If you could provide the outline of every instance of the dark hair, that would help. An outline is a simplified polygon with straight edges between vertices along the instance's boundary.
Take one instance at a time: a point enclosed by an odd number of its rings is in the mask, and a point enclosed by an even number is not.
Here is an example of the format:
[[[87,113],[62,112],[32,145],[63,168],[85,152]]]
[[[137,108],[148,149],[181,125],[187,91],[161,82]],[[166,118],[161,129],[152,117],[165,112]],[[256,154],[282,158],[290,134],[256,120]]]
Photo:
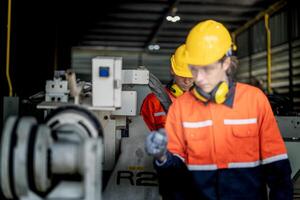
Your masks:
[[[226,72],[227,76],[231,79],[234,79],[235,74],[239,65],[239,62],[236,56],[225,56],[219,60],[221,61],[219,62],[223,62],[222,63],[228,58],[230,58],[230,65]]]

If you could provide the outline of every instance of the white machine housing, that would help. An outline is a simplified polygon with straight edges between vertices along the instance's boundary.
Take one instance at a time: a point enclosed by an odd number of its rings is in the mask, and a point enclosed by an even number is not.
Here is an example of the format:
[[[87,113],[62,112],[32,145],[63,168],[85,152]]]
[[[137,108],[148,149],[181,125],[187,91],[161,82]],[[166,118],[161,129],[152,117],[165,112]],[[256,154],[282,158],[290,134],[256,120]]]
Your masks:
[[[102,107],[111,108],[111,110],[121,107],[121,91],[122,87],[121,83],[122,75],[122,57],[103,57],[99,56],[92,59],[92,106],[98,107]]]

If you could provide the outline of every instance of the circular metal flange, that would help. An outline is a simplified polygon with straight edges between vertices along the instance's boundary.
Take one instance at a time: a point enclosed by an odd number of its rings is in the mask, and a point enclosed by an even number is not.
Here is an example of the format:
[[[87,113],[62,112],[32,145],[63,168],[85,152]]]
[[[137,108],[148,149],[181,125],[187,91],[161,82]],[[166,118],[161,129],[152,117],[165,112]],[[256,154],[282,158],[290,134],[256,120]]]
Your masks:
[[[1,173],[0,180],[0,186],[4,196],[10,199],[15,198],[15,193],[13,183],[13,176],[12,169],[13,161],[12,163],[13,155],[13,151],[15,144],[16,134],[15,136],[15,131],[18,121],[17,117],[9,117],[6,121],[2,134],[1,146],[0,163],[0,169]]]
[[[52,175],[48,173],[51,171],[47,168],[49,167],[48,163],[49,163],[48,151],[52,142],[51,139],[51,132],[48,126],[44,125],[39,125],[37,129],[37,131],[35,143],[33,149],[33,174],[35,189],[40,192],[46,192],[50,187],[52,182],[51,179]]]
[[[15,189],[17,196],[22,196],[26,195],[29,190],[28,175],[28,158],[29,156],[28,151],[30,135],[34,128],[36,128],[37,122],[35,118],[31,117],[22,117],[19,122],[17,126],[16,132],[17,136],[17,143],[16,147],[14,151],[13,162],[13,174]]]
[[[102,128],[99,122],[95,116],[89,111],[84,108],[77,106],[63,106],[65,107],[60,107],[49,114],[46,119],[46,123],[50,128],[58,133],[60,132],[65,133],[69,131],[75,133],[81,138],[87,138],[91,137],[95,138],[100,136],[101,137],[103,136],[102,132]]]

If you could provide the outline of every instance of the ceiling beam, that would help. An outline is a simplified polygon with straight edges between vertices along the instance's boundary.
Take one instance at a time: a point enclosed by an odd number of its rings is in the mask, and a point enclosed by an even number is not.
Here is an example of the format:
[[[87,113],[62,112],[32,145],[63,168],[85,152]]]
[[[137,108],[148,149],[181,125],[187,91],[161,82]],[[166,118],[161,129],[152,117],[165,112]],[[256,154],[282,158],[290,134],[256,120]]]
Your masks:
[[[111,41],[143,41],[147,38],[147,36],[135,35],[87,35],[83,37],[85,39],[83,40],[88,40]]]
[[[144,28],[138,28],[134,27],[130,28],[121,28],[117,27],[107,28],[102,28],[98,27],[100,28],[90,29],[91,30],[87,31],[88,35],[108,35],[106,34],[113,35],[131,35],[144,36],[149,35],[150,30],[148,30]]]
[[[179,15],[181,19],[180,21],[185,22],[191,22],[195,21],[197,22],[208,19],[212,19],[225,22],[238,22],[250,20],[251,16],[243,16],[230,14],[224,15],[226,14],[220,14],[217,12],[216,12],[212,14],[206,13],[195,13],[183,14]]]
[[[196,0],[185,0],[180,3],[184,2],[184,4],[190,4],[195,5],[193,4],[209,5],[222,6],[222,5],[226,6],[241,7],[256,7],[257,5],[258,0],[239,0],[241,1],[231,0],[222,1],[214,0],[200,0],[202,1]]]
[[[155,21],[160,17],[160,13],[142,13],[130,12],[132,13],[113,13],[108,15],[109,18],[112,19],[118,20],[119,19],[128,20],[126,19],[132,20],[136,20],[140,19],[152,21],[152,20]]]
[[[164,4],[166,3],[162,1],[158,3],[156,2],[148,2],[140,1],[142,2],[130,3],[124,4],[119,7],[121,10],[136,11],[141,12],[146,11],[163,12],[165,6],[168,6],[168,4]]]
[[[90,45],[104,46],[113,47],[141,47],[142,49],[143,45],[143,42],[136,42],[130,41],[132,42],[124,41],[84,41],[80,43],[79,46]]]
[[[217,3],[213,4],[212,3],[208,4],[197,3],[193,4],[188,4],[184,2],[180,2],[180,3],[178,11],[180,13],[185,13],[198,12],[196,13],[203,12],[221,12],[219,11],[228,12],[242,13],[247,12],[258,12],[264,9],[263,7],[247,6],[232,5],[224,4]]]
[[[155,24],[155,22],[153,21],[147,21],[142,19],[138,20],[139,19],[135,20],[120,20],[114,21],[112,20],[99,22],[97,23],[97,27],[102,28],[110,27],[125,28],[149,28],[151,29]]]

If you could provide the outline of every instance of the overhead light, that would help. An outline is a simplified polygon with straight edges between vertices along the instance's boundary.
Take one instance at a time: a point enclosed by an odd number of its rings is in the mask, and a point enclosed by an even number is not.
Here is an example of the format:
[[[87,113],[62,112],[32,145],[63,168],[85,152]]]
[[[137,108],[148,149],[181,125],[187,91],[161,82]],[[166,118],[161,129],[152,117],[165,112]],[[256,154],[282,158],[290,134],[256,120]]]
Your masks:
[[[151,51],[156,51],[160,49],[160,46],[157,44],[150,44],[152,45],[148,45],[148,49]]]
[[[180,17],[178,15],[172,16],[171,17],[170,15],[166,17],[166,20],[174,23],[178,21],[180,21]]]
[[[180,16],[176,15],[178,9],[176,8],[178,7],[173,7],[171,11],[171,15],[168,15],[166,18],[166,20],[174,23],[178,21],[180,21]]]

